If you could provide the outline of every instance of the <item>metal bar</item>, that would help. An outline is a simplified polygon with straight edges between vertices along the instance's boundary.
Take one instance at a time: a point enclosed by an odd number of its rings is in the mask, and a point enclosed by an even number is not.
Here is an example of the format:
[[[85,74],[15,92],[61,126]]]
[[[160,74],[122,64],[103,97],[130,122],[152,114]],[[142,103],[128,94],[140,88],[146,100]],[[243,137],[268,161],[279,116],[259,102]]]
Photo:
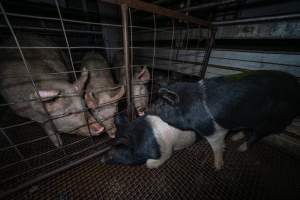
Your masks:
[[[124,56],[123,56],[125,68],[126,78],[126,87],[127,105],[128,113],[131,113],[132,113],[133,106],[132,105],[132,90],[131,86],[132,82],[131,77],[132,79],[131,73],[131,69],[129,63],[129,52],[128,33],[128,6],[125,4],[121,4],[122,21],[123,33],[123,42]],[[130,119],[128,120],[132,120],[132,118],[131,114],[129,116]]]
[[[130,34],[130,47],[134,46],[133,45],[133,28],[131,8],[128,8],[129,18]],[[134,49],[132,48],[130,48],[130,59],[131,79],[132,81],[133,74],[133,70],[132,66],[133,62],[133,53]],[[132,99],[136,97],[132,97],[131,95],[132,105],[131,109],[129,110],[131,119],[132,121],[135,118],[134,113],[135,101],[133,101]],[[131,94],[133,94],[133,86],[131,81]]]
[[[205,9],[221,5],[227,4],[234,3],[240,0],[222,0],[220,1],[214,2],[210,2],[205,4],[201,4],[196,6],[189,7],[181,9],[179,10],[182,11],[192,11]]]
[[[78,46],[74,47],[69,47],[71,49],[75,49],[73,50],[80,49],[110,49],[121,50],[124,48],[120,47],[107,47],[91,46]],[[34,47],[20,46],[21,49],[68,49],[68,47],[63,47],[58,46],[54,47]],[[18,49],[18,47],[1,46],[0,49]]]
[[[99,93],[99,92],[115,90],[117,88],[119,88],[123,85],[119,85],[112,88],[98,87],[94,88],[100,90],[92,90],[96,92],[94,93]],[[35,101],[37,101],[40,99],[29,99],[31,100],[26,100],[15,102],[0,104],[0,107],[9,106],[7,105],[12,105],[20,103]],[[80,113],[89,110],[88,108],[85,108],[81,110],[80,111],[67,113],[62,115],[56,115],[49,119],[57,119],[58,116],[61,117],[67,116],[67,115]],[[74,94],[70,93],[67,95],[57,95],[60,97],[66,97],[66,98],[70,97],[79,96],[78,94],[72,95]],[[112,102],[99,104],[96,108],[105,105],[113,103],[122,99],[123,98],[121,98],[117,100]],[[30,124],[36,121],[27,121],[22,123],[21,123],[18,125],[17,126],[23,126],[24,125]],[[16,127],[15,125],[9,125],[11,126],[3,127],[2,128],[4,129]]]
[[[13,26],[14,29],[32,30],[43,31],[47,31],[60,32],[61,30],[62,29],[52,28],[43,28],[39,27],[25,26]],[[102,32],[100,31],[89,31],[83,30],[69,29],[64,30],[67,32],[78,33],[95,34],[102,34]],[[4,25],[0,25],[0,28],[6,28],[8,27]]]
[[[79,159],[66,165],[64,165],[64,166],[52,171],[45,174],[36,178],[26,182],[18,186],[13,189],[6,191],[0,194],[0,199],[1,199],[13,193],[30,186],[36,183],[52,176],[56,174],[66,170],[70,168],[80,164],[93,158],[101,154],[110,149],[110,147],[106,147],[81,159]]]
[[[75,70],[73,60],[69,43],[66,33],[66,32],[63,20],[60,9],[59,5],[57,0],[55,0],[55,2],[58,13],[64,36],[67,47],[68,53],[72,68],[74,77],[75,77],[76,82],[78,79]],[[95,141],[92,136],[91,130],[90,129],[88,116],[86,112],[83,113],[86,121],[86,126],[87,126],[91,141],[94,143],[95,143]],[[87,109],[85,102],[82,97],[81,99],[81,105],[85,108],[83,109]],[[96,120],[98,119],[96,118],[95,118]]]
[[[32,172],[48,166],[63,160],[73,156],[75,156],[79,154],[94,148],[96,148],[108,142],[107,140],[104,140],[104,142],[99,143],[85,148],[80,150],[80,151],[75,152],[68,155],[64,157],[59,158],[50,162],[44,164],[33,168],[25,172],[20,173],[6,179],[2,180],[1,181],[0,185],[4,184],[4,183],[12,180],[18,177],[20,177]],[[84,138],[87,139],[89,138]]]
[[[214,41],[216,32],[216,30],[217,29],[213,28],[209,31],[210,33],[209,40],[207,44],[207,49],[206,49],[202,65],[200,72],[200,74],[199,74],[201,79],[202,79],[206,76],[205,75],[207,68],[209,60],[213,45],[214,45]]]
[[[104,26],[110,26],[118,28],[121,28],[122,26],[123,25],[115,24],[103,23],[91,22],[78,20],[64,19],[62,20],[65,22],[75,23],[91,25]],[[35,19],[46,20],[57,21],[61,20],[59,18],[49,17],[37,16],[33,15],[29,15],[14,13],[7,12],[6,14],[9,16],[19,17],[26,18]],[[150,30],[154,30],[150,27],[138,26],[132,26],[132,28],[141,29]],[[162,31],[166,30],[164,29],[158,29],[156,30]],[[1,12],[0,12],[1,15],[3,13]]]
[[[205,27],[209,27],[211,26],[210,22],[203,20],[190,16],[186,16],[185,14],[181,13],[180,12],[165,8],[149,3],[137,0],[101,0],[102,2],[106,2],[116,4],[127,4],[128,7],[134,8],[138,10],[142,10],[148,12],[158,15],[160,15],[178,19]]]
[[[12,74],[6,74],[1,76],[0,74],[0,78],[13,78],[24,77],[24,76],[26,77],[30,75],[31,74],[24,73],[26,74],[19,73],[16,73]],[[43,73],[30,73],[33,75],[47,74],[48,75],[56,75],[65,74],[74,73],[74,71],[62,71],[64,72],[59,72]],[[121,66],[117,67],[113,67],[97,69],[87,69],[88,72],[102,71],[106,70],[115,69],[125,68],[124,66]],[[78,72],[84,72],[81,70],[75,70],[76,74]],[[133,67],[137,67],[141,65],[136,65]]]
[[[280,15],[276,16],[260,17],[244,19],[236,20],[231,20],[218,22],[214,22],[211,24],[218,26],[224,25],[237,24],[248,23],[255,22],[255,23],[264,21],[283,20],[289,19],[300,18],[300,13],[297,13],[295,14]]]
[[[59,18],[49,17],[37,16],[24,14],[14,13],[7,12],[6,14],[9,16],[19,17],[26,18],[39,19],[48,20],[57,21],[61,20]],[[91,22],[79,20],[63,19],[63,21],[67,22],[76,23],[92,25],[106,26],[121,27],[123,26],[116,24],[103,23],[93,22]],[[0,14],[3,14],[1,11]]]
[[[173,50],[174,39],[175,33],[175,23],[173,18],[172,23],[173,30],[172,28],[173,31],[172,32],[171,44],[169,56],[169,64],[167,72],[168,70],[168,84],[170,80],[170,69],[172,64]]]
[[[55,0],[55,2],[56,6],[60,21],[64,36],[67,47],[68,53],[72,68],[74,77],[75,77],[76,82],[77,80],[78,79],[76,74],[75,71],[74,65],[73,63],[73,59],[71,53],[69,42],[67,37],[65,28],[64,23],[62,19],[62,16],[60,10],[59,5],[57,0]]]
[[[13,146],[14,150],[16,151],[18,155],[22,162],[23,161],[29,169],[30,168],[32,167],[30,163],[31,162],[26,161],[23,155],[20,151],[15,145],[14,142],[13,142],[2,128],[0,128],[0,130],[2,134],[6,139],[9,143],[10,146]]]
[[[153,51],[152,62],[152,66],[155,66],[155,62],[156,50],[156,34],[157,36],[156,27],[156,20],[154,12],[153,15],[153,24],[154,28],[153,41]],[[153,95],[153,87],[154,83],[153,85],[154,70],[152,69],[151,78],[151,82],[150,95],[150,99],[149,101],[151,107]]]
[[[0,3],[0,9],[6,22],[13,37],[15,41],[22,60],[26,69],[27,73],[30,74],[30,78],[32,83],[33,88],[37,95],[42,105],[43,109],[46,114],[48,119],[50,119],[50,115],[44,103],[43,102],[38,90],[38,89],[31,74],[30,68],[29,65],[26,60],[22,50],[20,47],[20,45],[15,33],[9,20],[6,14],[1,2]],[[59,140],[59,136],[56,134],[57,130],[52,120],[50,120],[50,124],[53,129],[55,133],[55,135]],[[64,147],[59,147],[63,149],[64,154],[66,154],[63,148]]]

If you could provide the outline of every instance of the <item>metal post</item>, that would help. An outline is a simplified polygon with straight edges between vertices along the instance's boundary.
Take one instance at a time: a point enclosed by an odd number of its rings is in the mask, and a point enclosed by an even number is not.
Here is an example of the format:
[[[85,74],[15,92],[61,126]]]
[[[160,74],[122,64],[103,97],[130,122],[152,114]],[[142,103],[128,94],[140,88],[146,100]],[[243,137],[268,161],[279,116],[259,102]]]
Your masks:
[[[123,41],[124,57],[123,55],[125,69],[126,75],[125,73],[126,79],[126,85],[127,105],[129,121],[133,119],[132,104],[132,89],[131,87],[132,83],[131,68],[129,64],[129,52],[128,33],[128,8],[127,4],[121,4],[122,20]]]
[[[208,31],[210,31],[209,41],[207,42],[207,46],[205,52],[204,58],[203,59],[202,66],[200,71],[200,75],[199,73],[201,79],[204,79],[206,71],[208,66],[209,60],[213,45],[214,45],[215,35],[217,30],[215,29],[217,28],[212,28]]]

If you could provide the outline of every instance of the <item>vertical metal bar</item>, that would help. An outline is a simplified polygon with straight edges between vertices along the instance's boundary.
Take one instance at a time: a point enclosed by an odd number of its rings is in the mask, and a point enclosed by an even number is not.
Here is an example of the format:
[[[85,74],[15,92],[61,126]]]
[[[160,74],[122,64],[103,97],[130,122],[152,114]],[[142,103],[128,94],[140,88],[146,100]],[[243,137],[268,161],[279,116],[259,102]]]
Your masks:
[[[76,71],[74,65],[73,60],[69,43],[66,33],[66,32],[63,20],[60,10],[60,8],[57,0],[55,0],[55,2],[59,17],[63,32],[64,36],[68,51],[68,53],[70,60],[74,76],[76,81],[78,80],[78,78],[76,74]],[[83,99],[82,97],[81,100],[81,105],[84,107],[85,111],[83,112],[84,114],[85,119],[87,128],[88,128],[89,135],[91,139],[91,141],[95,143],[95,140],[93,139],[88,120],[88,117],[86,112],[87,108]],[[99,123],[98,120],[97,122]]]
[[[133,70],[134,72],[133,65],[133,47],[132,49],[133,45],[133,26],[132,21],[131,8],[128,8],[129,14],[129,18],[130,34],[130,61],[131,77],[134,77],[134,73]],[[135,100],[133,100],[137,97],[132,97],[133,98],[132,105],[131,114],[131,118],[133,119],[135,118],[134,114],[135,106]],[[132,84],[131,87],[132,95],[134,96],[133,91],[134,86]],[[136,84],[141,84],[137,82],[138,83],[133,83]]]
[[[157,32],[156,27],[157,29],[156,24],[156,20],[154,12],[153,15],[153,24],[154,28],[153,43],[153,50],[152,65],[151,81],[150,97],[150,101],[149,102],[151,107],[152,102],[153,92],[153,88],[154,72],[155,61],[156,51],[156,36]]]
[[[204,56],[201,69],[199,74],[201,79],[204,79],[208,64],[209,60],[213,45],[214,45],[215,36],[217,29],[213,27],[214,28],[209,29],[210,34]]]
[[[54,133],[58,140],[59,137],[58,134],[56,127],[50,117],[50,115],[44,103],[43,102],[38,90],[38,89],[35,83],[32,75],[30,69],[29,64],[26,60],[15,33],[4,9],[0,1],[0,9],[2,13],[12,35],[15,41],[19,52],[27,72],[31,81],[33,88],[37,95],[39,100],[42,105],[43,109],[46,114],[49,121],[50,121],[50,125],[51,125],[54,131]],[[64,154],[67,155],[64,149],[65,148],[59,147],[62,148]]]
[[[129,53],[128,34],[128,8],[127,4],[121,4],[122,21],[123,41],[124,57],[123,55],[125,69],[126,75],[125,73],[126,79],[126,87],[127,103],[127,107],[129,116],[129,120],[131,120],[133,119],[132,112],[133,107],[132,104],[132,87],[131,89],[132,82],[131,69],[129,63]]]
[[[175,29],[175,22],[173,18],[172,21],[172,36],[171,47],[169,55],[169,59],[168,72],[168,85],[170,81],[170,69],[172,64],[173,54],[173,45],[174,41]]]
[[[10,146],[14,146],[14,149],[17,153],[21,160],[21,161],[25,162],[25,163],[28,168],[32,168],[32,167],[29,161],[25,160],[24,156],[23,155],[13,142],[2,128],[0,128],[0,130],[3,135],[9,143]]]
[[[77,81],[77,76],[75,70],[73,61],[70,48],[69,42],[67,38],[66,32],[64,24],[60,10],[59,5],[57,0],[55,0],[56,7],[58,12],[59,17],[63,32],[64,36],[68,51],[68,53],[70,60],[73,71],[74,76],[76,81]]]
[[[195,61],[194,59],[195,63],[199,63],[198,61],[199,55],[201,55],[200,47],[201,45],[201,26],[198,26],[199,30],[197,31],[195,31],[195,37],[193,38],[197,38],[197,34],[198,32],[198,37],[199,37],[197,41],[196,48],[195,46],[196,52],[194,53]],[[192,72],[193,76],[194,76],[199,74],[201,69],[201,66],[202,62],[201,64],[197,64],[194,69],[196,70],[194,72],[193,70],[193,74]]]

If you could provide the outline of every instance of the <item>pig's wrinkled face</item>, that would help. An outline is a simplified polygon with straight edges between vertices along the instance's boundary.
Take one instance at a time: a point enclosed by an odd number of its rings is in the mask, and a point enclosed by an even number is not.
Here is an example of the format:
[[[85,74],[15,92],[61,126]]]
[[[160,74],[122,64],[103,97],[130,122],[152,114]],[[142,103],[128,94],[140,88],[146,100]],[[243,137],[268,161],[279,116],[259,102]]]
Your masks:
[[[116,128],[114,121],[114,117],[117,112],[118,112],[117,101],[119,99],[123,96],[125,91],[123,86],[122,88],[117,91],[117,94],[109,95],[108,91],[93,93],[95,92],[88,91],[85,96],[85,100],[88,107],[89,108],[90,108],[93,115],[96,119],[99,122],[104,126],[105,130],[111,138],[115,138]]]
[[[134,70],[133,81],[133,100],[135,108],[139,116],[143,116],[144,115],[146,110],[147,110],[148,104],[149,92],[148,94],[147,83],[149,82],[150,78],[150,74],[146,66],[142,66],[138,68],[135,68]]]
[[[133,87],[133,99],[135,108],[139,116],[143,116],[148,106],[148,96],[149,96],[147,87],[143,84],[136,83]]]
[[[148,159],[156,159],[160,157],[160,149],[158,144],[154,136],[153,131],[149,125],[143,117],[138,118],[126,127],[117,125],[118,127],[117,137],[115,142],[115,146],[104,155],[101,160],[103,163],[110,164],[136,165],[145,164]]]
[[[59,132],[63,132],[72,134],[76,134],[85,136],[90,135],[97,135],[101,130],[101,126],[97,123],[91,123],[95,121],[91,115],[87,115],[89,124],[91,122],[90,129],[90,133],[86,122],[86,118],[84,112],[86,111],[84,102],[83,98],[81,94],[87,79],[88,74],[84,68],[84,71],[81,77],[76,82],[72,84],[65,82],[54,83],[46,89],[39,89],[39,95],[42,99],[45,106],[56,128]],[[32,101],[31,104],[32,108],[36,111],[45,114],[42,104],[38,101]],[[38,96],[35,92],[29,95],[31,99],[38,99]]]
[[[57,109],[56,111],[52,110],[51,115],[54,118],[58,118],[53,120],[54,123],[58,131],[63,132],[85,136],[89,136],[90,135],[94,136],[98,135],[102,130],[100,125],[96,121],[85,109],[84,102],[81,97],[67,97],[65,98],[59,98],[54,101],[55,102],[47,103],[46,104],[47,109],[52,106],[56,107]],[[87,122],[90,126],[88,129]],[[86,112],[86,116],[85,116],[84,112]],[[87,116],[88,120],[86,120]]]

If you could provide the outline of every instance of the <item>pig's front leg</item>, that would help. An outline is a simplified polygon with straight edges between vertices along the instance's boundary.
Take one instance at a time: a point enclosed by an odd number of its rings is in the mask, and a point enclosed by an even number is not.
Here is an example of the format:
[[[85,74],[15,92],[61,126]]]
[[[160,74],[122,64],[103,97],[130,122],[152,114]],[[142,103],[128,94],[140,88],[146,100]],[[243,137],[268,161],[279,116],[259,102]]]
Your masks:
[[[225,130],[217,130],[210,136],[206,137],[207,140],[211,147],[213,151],[214,157],[214,165],[216,169],[216,170],[220,170],[223,166],[224,163],[223,158],[223,153],[225,146],[225,144],[224,139],[227,133],[227,131]]]
[[[246,136],[245,135],[244,131],[239,131],[238,133],[234,134],[231,138],[232,141],[237,141],[242,139]]]
[[[55,131],[50,123],[48,122],[49,123],[45,123],[42,125],[49,138],[51,141],[57,148],[63,145],[62,139],[61,138],[59,134],[55,134]]]
[[[158,159],[148,159],[146,162],[147,169],[148,168],[158,168],[160,166],[167,160],[171,157],[172,153],[172,145],[165,142],[161,142],[160,145],[160,149],[161,157]]]

